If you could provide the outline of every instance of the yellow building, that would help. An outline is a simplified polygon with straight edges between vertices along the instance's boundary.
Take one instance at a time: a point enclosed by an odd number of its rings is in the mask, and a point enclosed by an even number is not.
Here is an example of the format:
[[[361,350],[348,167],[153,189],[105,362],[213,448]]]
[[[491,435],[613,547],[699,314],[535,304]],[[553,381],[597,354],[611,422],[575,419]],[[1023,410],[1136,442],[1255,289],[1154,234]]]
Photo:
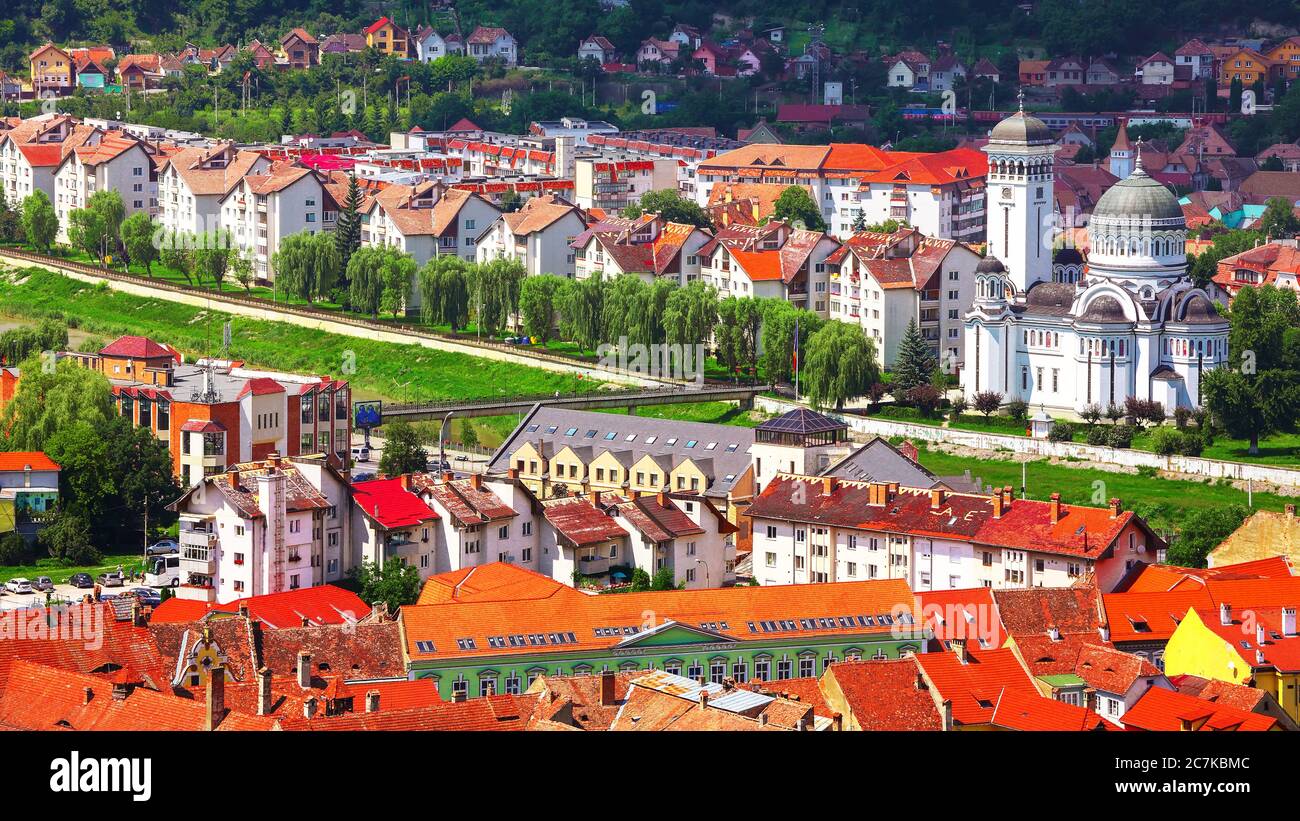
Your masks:
[[[1222,60],[1220,64],[1219,86],[1228,88],[1236,78],[1241,81],[1243,88],[1249,88],[1257,81],[1267,81],[1271,63],[1267,57],[1251,49],[1241,49]]]
[[[1296,504],[1287,504],[1283,512],[1259,510],[1245,520],[1242,525],[1225,539],[1207,555],[1207,560],[1209,568],[1216,568],[1248,562],[1262,561],[1279,556],[1285,557],[1293,567],[1300,566],[1300,517],[1296,517]]]
[[[1267,51],[1265,55],[1270,62],[1270,72],[1273,80],[1281,79],[1290,82],[1300,78],[1300,37],[1289,37]]]
[[[401,58],[408,58],[412,56],[411,39],[407,31],[385,16],[376,21],[364,30],[367,46],[375,48],[384,54],[391,54]]]
[[[1235,611],[1230,603],[1221,603],[1217,612],[1201,608],[1190,609],[1169,640],[1164,657],[1166,675],[1172,677],[1185,674],[1255,687],[1270,694],[1292,720],[1300,720],[1297,686],[1300,682],[1300,636],[1297,632],[1296,606],[1244,608]]]

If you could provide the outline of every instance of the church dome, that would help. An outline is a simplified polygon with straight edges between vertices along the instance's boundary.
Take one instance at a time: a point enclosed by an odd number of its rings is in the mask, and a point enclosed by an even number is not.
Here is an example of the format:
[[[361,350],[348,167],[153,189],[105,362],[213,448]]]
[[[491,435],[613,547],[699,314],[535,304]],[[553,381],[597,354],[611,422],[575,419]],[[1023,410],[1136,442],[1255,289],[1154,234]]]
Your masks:
[[[976,274],[994,274],[1005,273],[1005,266],[998,258],[990,254],[982,259],[978,264],[975,270]]]
[[[1100,296],[1091,303],[1079,320],[1086,322],[1122,322],[1127,320],[1123,308],[1117,299],[1111,296]]]
[[[1217,324],[1225,321],[1219,313],[1217,309],[1205,296],[1198,294],[1193,294],[1182,303],[1180,312],[1179,321],[1190,324]]]
[[[1029,306],[1067,308],[1073,303],[1075,293],[1075,286],[1067,283],[1041,282],[1030,287],[1026,295],[1026,302]]]
[[[998,142],[1036,143],[1050,143],[1054,141],[1051,131],[1043,121],[1021,110],[1002,120],[993,128],[990,134],[990,140]]]
[[[1126,178],[1116,183],[1101,196],[1093,210],[1092,219],[1105,218],[1167,220],[1183,220],[1183,211],[1174,195],[1162,184],[1151,177],[1139,166]]]
[[[1082,255],[1076,248],[1072,247],[1064,247],[1056,250],[1053,256],[1053,263],[1057,265],[1082,265],[1084,261]]]

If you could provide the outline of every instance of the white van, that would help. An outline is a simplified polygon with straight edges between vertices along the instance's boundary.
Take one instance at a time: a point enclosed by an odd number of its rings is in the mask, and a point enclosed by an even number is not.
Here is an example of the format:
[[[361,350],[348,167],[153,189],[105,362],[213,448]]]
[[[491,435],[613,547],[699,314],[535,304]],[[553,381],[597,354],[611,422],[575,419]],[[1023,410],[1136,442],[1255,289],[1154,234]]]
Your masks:
[[[369,447],[362,445],[360,446],[353,446],[351,449],[351,457],[354,462],[369,462],[371,453]]]
[[[144,584],[151,587],[171,587],[179,585],[180,577],[179,569],[180,553],[155,557],[151,567],[144,575]]]

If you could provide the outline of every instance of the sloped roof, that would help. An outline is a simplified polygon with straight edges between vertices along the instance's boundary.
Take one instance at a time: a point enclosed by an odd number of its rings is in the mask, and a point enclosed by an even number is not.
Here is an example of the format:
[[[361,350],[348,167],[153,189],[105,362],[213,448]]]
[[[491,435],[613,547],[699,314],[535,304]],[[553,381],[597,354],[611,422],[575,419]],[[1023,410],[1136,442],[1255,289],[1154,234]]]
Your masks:
[[[839,662],[831,665],[824,677],[839,688],[856,724],[864,731],[936,731],[942,729],[943,720],[929,692],[917,688],[918,666],[914,658],[903,659]]]
[[[438,516],[418,495],[405,487],[402,477],[352,483],[354,501],[370,519],[386,529],[398,529],[416,526],[424,522],[438,520]]]

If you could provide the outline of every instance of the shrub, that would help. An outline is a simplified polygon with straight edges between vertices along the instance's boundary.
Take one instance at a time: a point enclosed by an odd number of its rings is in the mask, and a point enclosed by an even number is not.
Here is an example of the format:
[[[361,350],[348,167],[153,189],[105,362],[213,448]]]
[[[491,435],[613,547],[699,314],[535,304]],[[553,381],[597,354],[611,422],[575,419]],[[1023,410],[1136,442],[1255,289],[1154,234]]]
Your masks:
[[[1028,415],[1028,403],[1022,400],[1017,399],[1012,401],[1007,404],[1007,415],[1013,419],[1022,422],[1026,420]]]
[[[1114,424],[1119,422],[1118,421],[1125,416],[1125,409],[1111,402],[1107,407],[1105,411],[1105,417]]]
[[[30,559],[32,551],[24,538],[14,530],[0,536],[0,565],[11,566],[27,564]]]
[[[1083,408],[1081,412],[1082,418],[1091,426],[1096,425],[1102,417],[1103,413],[1101,406],[1097,403],[1091,403]]]
[[[1167,456],[1180,453],[1183,446],[1184,433],[1176,428],[1160,427],[1152,432],[1150,444],[1152,451],[1160,455]]]
[[[974,395],[974,408],[987,418],[992,414],[997,411],[1001,403],[1002,398],[1002,394],[994,391],[982,391]]]
[[[1111,447],[1120,448],[1127,448],[1131,446],[1134,433],[1134,427],[1127,425],[1116,425],[1109,429],[1108,443]]]
[[[1175,409],[1173,416],[1176,427],[1180,430],[1185,430],[1192,415],[1192,411],[1186,407],[1180,406]]]
[[[1205,445],[1203,438],[1198,432],[1188,431],[1183,431],[1179,454],[1186,456],[1200,456]]]
[[[1074,432],[1073,427],[1070,423],[1062,421],[1056,421],[1053,425],[1048,434],[1049,441],[1058,442],[1063,442],[1072,441]]]
[[[913,387],[906,392],[906,398],[907,402],[918,409],[924,416],[931,416],[937,409],[942,400],[942,393],[932,385],[922,384]]]
[[[1112,429],[1098,426],[1093,426],[1087,431],[1086,440],[1088,444],[1098,446],[1109,446],[1109,441],[1110,433]]]
[[[950,408],[953,418],[957,418],[969,408],[969,405],[967,401],[964,397],[958,397],[950,402]]]

